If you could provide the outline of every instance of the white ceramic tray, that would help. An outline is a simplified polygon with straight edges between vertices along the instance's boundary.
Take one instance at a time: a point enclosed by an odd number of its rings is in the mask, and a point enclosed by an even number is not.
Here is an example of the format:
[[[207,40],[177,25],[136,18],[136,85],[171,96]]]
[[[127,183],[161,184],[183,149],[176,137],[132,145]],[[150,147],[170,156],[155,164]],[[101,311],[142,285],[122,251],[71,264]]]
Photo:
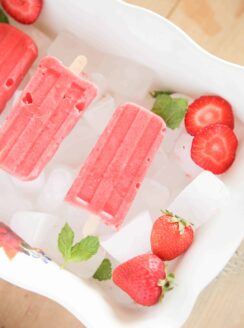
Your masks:
[[[208,222],[197,231],[196,241],[177,266],[178,287],[166,297],[164,303],[152,308],[142,310],[139,306],[136,310],[122,306],[110,299],[109,294],[105,294],[92,282],[88,282],[80,279],[68,272],[59,268],[55,263],[32,258],[20,253],[10,262],[4,251],[0,248],[0,276],[10,282],[19,286],[46,296],[63,305],[88,327],[104,327],[108,328],[131,327],[139,327],[143,328],[154,327],[177,328],[181,326],[189,315],[200,292],[222,269],[242,240],[244,228],[244,206],[243,202],[244,186],[244,147],[243,140],[241,140],[236,162],[223,178],[231,193],[232,201],[231,206],[224,207],[215,218]],[[163,86],[194,96],[211,93],[215,93],[221,95],[232,103],[237,116],[244,122],[244,98],[243,94],[244,76],[244,68],[224,61],[209,54],[192,41],[187,35],[174,25],[165,19],[149,11],[130,5],[118,0],[92,0],[88,1],[68,0],[46,0],[44,10],[40,19],[40,26],[53,35],[64,30],[69,31],[102,51],[130,58],[146,65],[156,71]]]

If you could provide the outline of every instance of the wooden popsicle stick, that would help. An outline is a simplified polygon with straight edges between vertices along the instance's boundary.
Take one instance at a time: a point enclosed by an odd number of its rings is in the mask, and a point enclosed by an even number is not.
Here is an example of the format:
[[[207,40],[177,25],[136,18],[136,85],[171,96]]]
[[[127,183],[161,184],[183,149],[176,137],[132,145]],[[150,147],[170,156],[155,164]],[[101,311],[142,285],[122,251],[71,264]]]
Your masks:
[[[82,231],[84,236],[92,235],[96,234],[96,231],[101,221],[101,220],[98,216],[94,214],[90,214],[90,216],[85,223]]]
[[[69,67],[69,70],[73,73],[77,75],[79,75],[84,69],[87,63],[87,58],[85,56],[81,55],[75,58],[75,59]]]

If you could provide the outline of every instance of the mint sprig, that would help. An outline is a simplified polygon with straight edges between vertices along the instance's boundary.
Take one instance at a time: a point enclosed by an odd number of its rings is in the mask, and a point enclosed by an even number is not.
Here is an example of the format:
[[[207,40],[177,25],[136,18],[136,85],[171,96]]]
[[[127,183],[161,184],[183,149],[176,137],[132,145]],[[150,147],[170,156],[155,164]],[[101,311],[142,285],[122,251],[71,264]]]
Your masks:
[[[62,255],[64,259],[64,265],[69,262],[77,262],[89,260],[92,256],[96,254],[100,246],[99,239],[97,236],[88,236],[84,238],[79,242],[73,245],[74,241],[74,233],[71,227],[66,223],[59,234],[58,239],[58,248]]]
[[[8,18],[2,9],[0,7],[0,23],[9,23],[9,19]]]
[[[71,254],[70,261],[75,262],[85,261],[89,260],[92,256],[96,254],[99,248],[100,244],[99,245],[99,240],[97,236],[87,236],[78,243],[74,245],[71,249]]]
[[[59,235],[58,240],[58,247],[65,261],[67,261],[69,260],[71,255],[71,251],[74,239],[74,233],[70,226],[66,223],[62,229]]]
[[[163,118],[168,128],[174,129],[178,128],[182,121],[186,113],[188,107],[188,103],[186,99],[180,98],[172,98],[168,92],[162,92],[156,91],[155,101],[152,110],[153,112]]]
[[[105,258],[100,265],[95,273],[94,272],[93,278],[100,281],[110,280],[112,276],[112,265],[110,260],[106,258]]]

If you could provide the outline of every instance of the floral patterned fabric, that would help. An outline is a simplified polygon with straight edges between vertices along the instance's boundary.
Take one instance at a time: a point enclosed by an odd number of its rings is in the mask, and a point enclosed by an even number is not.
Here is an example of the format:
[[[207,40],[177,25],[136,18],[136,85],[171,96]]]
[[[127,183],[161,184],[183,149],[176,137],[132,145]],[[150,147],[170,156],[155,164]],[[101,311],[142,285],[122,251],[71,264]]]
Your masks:
[[[52,260],[51,259],[45,255],[45,254],[41,249],[33,248],[30,246],[22,239],[11,230],[8,226],[1,222],[0,223],[0,245],[4,250],[9,259],[11,260],[16,256],[18,252],[21,252],[25,254],[34,258],[38,258],[42,260],[45,264]]]

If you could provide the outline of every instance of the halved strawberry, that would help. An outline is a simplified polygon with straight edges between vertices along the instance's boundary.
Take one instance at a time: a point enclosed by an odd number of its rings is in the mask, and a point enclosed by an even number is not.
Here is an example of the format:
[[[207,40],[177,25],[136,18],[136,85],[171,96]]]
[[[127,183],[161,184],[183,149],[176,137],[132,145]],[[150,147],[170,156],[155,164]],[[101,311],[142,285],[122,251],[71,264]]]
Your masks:
[[[205,170],[209,170],[215,174],[219,174],[223,173],[230,167],[233,162],[235,158],[236,150],[238,145],[238,141],[236,136],[232,129],[225,125],[219,124],[215,124],[204,128],[195,136],[192,143],[191,152],[191,156],[194,162]]]
[[[43,5],[43,0],[2,0],[1,4],[7,13],[13,18],[17,21],[24,24],[31,24],[35,22],[39,16]]]
[[[212,124],[223,124],[229,126],[232,130],[234,127],[234,118],[232,108],[230,104],[226,100],[219,96],[202,96],[194,101],[188,108],[185,118],[185,126],[188,133],[192,135],[196,135],[201,129]]]

